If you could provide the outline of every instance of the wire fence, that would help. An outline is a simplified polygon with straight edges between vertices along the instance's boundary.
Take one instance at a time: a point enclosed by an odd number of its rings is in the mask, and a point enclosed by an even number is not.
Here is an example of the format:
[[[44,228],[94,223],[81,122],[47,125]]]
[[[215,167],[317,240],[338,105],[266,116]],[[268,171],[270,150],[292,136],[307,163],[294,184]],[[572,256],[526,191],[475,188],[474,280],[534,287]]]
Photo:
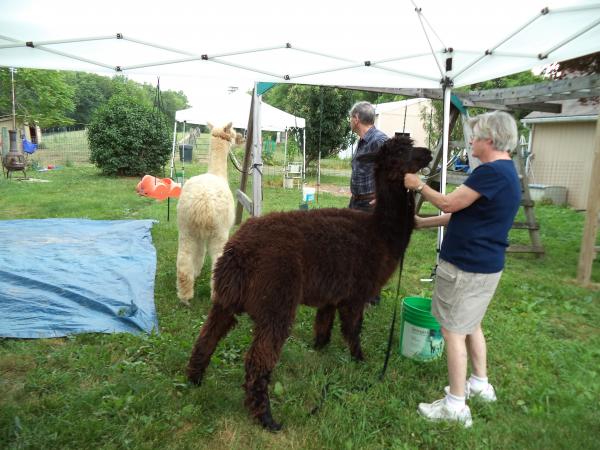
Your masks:
[[[88,143],[88,133],[85,125],[77,125],[75,126],[47,128],[41,130],[41,136],[38,140],[38,150],[29,157],[30,164],[35,168],[44,168],[48,166],[72,166],[90,163],[90,151]],[[179,153],[176,157],[182,158],[184,152],[191,157],[193,162],[206,162],[209,148],[209,134],[199,134],[192,137],[187,131],[184,137],[182,132],[177,134],[177,140]],[[192,153],[182,147],[184,145],[192,145]]]
[[[42,129],[37,151],[31,155],[30,159],[33,165],[37,165],[41,167],[45,167],[49,165],[67,165],[84,164],[90,162],[90,154],[87,137],[87,128],[83,125],[77,125],[77,126],[61,127]]]

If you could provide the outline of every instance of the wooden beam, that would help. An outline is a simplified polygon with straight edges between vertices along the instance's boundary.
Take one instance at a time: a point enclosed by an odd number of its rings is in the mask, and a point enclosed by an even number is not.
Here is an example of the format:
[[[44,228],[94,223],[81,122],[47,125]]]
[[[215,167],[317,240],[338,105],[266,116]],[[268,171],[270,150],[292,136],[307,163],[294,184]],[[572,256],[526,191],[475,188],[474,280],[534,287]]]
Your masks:
[[[581,98],[585,93],[596,89],[600,89],[600,74],[594,74],[588,76],[558,80],[517,87],[496,89],[477,91],[470,91],[466,96],[469,100],[476,101],[495,101],[528,97],[547,96],[553,94],[563,94],[570,93],[568,98]]]
[[[522,103],[518,104],[514,104],[506,104],[511,109],[520,109],[532,111],[538,111],[552,113],[562,113],[562,104],[552,103]]]
[[[236,197],[239,203],[239,205],[241,205],[246,209],[248,213],[252,214],[253,210],[253,201],[244,192],[239,189],[237,190],[236,191]]]
[[[252,147],[252,135],[254,131],[253,122],[253,111],[254,95],[252,98],[246,136],[245,151],[242,169],[239,192],[244,193],[247,187],[248,172],[250,166]],[[241,223],[244,204],[238,195],[238,202],[236,209],[235,224],[238,225]],[[252,213],[252,209],[248,212]]]
[[[587,203],[586,218],[581,245],[577,276],[577,281],[584,286],[589,286],[591,282],[592,265],[595,258],[595,249],[598,225],[598,216],[600,209],[600,116],[597,121],[594,148],[594,152]]]
[[[421,88],[417,89],[409,88],[396,88],[374,87],[343,86],[337,86],[335,87],[346,89],[381,93],[385,93],[397,95],[403,95],[409,97],[435,99],[442,99],[443,97],[441,89],[425,89]]]

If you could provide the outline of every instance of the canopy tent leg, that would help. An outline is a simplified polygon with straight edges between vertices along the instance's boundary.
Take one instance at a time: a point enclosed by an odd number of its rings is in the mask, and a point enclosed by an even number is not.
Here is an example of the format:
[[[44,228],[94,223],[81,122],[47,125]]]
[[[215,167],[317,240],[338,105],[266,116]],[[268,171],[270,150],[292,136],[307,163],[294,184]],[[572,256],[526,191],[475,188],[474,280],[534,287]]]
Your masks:
[[[170,164],[170,178],[173,179],[174,171],[174,162],[175,154],[177,125],[177,121],[175,118],[174,123],[173,135],[172,148],[172,152]],[[170,197],[168,197],[167,200],[167,221],[171,220],[170,219]]]
[[[252,151],[252,144],[254,137],[254,118],[253,114],[254,108],[254,94],[252,97],[246,136],[245,151],[241,176],[240,187],[236,192],[238,201],[236,209],[235,224],[238,225],[241,223],[243,214],[244,204],[240,198],[240,196],[247,197],[244,192],[246,191]],[[252,213],[251,207],[247,212]]]
[[[261,216],[262,206],[262,151],[260,119],[260,108],[261,96],[258,95],[258,83],[256,83],[253,93],[253,106],[252,110],[253,114],[253,127],[255,132],[253,132],[252,147],[253,165],[252,163],[253,173],[253,209],[252,214],[255,218]]]
[[[442,163],[440,175],[440,191],[444,196],[446,192],[447,168],[450,128],[450,120],[451,94],[452,90],[450,86],[445,86],[444,89],[443,129],[442,134]],[[437,260],[439,264],[439,256],[444,236],[444,226],[439,226],[438,231]],[[439,215],[446,214],[441,211],[440,210]]]
[[[304,127],[303,132],[302,148],[303,154],[303,161],[302,178],[302,182],[303,186],[305,184],[306,164],[306,130]]]

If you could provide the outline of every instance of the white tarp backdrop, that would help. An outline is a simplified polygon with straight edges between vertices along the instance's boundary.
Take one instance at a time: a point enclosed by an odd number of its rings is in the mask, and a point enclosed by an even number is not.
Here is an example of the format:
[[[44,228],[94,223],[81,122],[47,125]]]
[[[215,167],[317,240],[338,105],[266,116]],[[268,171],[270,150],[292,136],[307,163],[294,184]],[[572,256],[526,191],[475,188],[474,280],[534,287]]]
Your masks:
[[[216,126],[221,126],[232,121],[234,128],[247,129],[252,98],[250,94],[236,92],[219,96],[206,96],[197,106],[176,112],[176,121],[181,122],[185,121],[192,124],[204,124],[210,123]],[[278,131],[282,132],[293,127],[305,128],[305,119],[293,115],[267,104],[263,101],[261,105],[261,129],[265,131]]]
[[[254,81],[274,81],[329,85],[438,88],[443,77],[450,77],[456,87],[591,53],[600,50],[600,3],[596,0],[507,0],[500,2],[472,1],[401,0],[370,5],[354,0],[307,1],[292,5],[273,0],[235,1],[227,3],[173,0],[167,4],[158,2],[110,0],[85,2],[69,0],[3,0],[0,11],[0,65],[4,66],[112,72],[118,67],[126,74],[141,76],[161,76],[161,85],[167,89],[179,82],[204,79],[237,84]],[[452,66],[446,66],[446,59],[452,56]]]

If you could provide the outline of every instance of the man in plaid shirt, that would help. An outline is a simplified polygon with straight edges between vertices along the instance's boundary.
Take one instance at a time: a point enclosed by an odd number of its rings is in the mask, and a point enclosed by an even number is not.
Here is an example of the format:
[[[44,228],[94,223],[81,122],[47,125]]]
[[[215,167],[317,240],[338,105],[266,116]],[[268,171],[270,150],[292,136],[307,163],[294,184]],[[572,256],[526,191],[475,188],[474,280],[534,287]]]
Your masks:
[[[351,128],[360,138],[359,142],[352,160],[352,170],[350,186],[352,195],[349,206],[351,209],[355,209],[372,212],[374,208],[373,200],[375,199],[375,189],[374,168],[372,163],[359,162],[358,157],[361,155],[375,152],[383,142],[387,140],[388,136],[374,126],[375,118],[375,107],[368,102],[363,101],[355,104],[350,111],[350,118]]]
[[[374,168],[372,163],[366,163],[358,160],[359,156],[377,151],[381,144],[388,139],[388,136],[381,131],[375,128],[374,124],[376,115],[374,106],[368,102],[363,101],[355,104],[350,111],[350,121],[352,131],[358,135],[360,139],[352,160],[352,169],[350,186],[352,195],[349,204],[349,208],[372,213],[374,209],[375,189]],[[380,295],[377,295],[369,300],[369,304],[376,305],[380,302]]]

